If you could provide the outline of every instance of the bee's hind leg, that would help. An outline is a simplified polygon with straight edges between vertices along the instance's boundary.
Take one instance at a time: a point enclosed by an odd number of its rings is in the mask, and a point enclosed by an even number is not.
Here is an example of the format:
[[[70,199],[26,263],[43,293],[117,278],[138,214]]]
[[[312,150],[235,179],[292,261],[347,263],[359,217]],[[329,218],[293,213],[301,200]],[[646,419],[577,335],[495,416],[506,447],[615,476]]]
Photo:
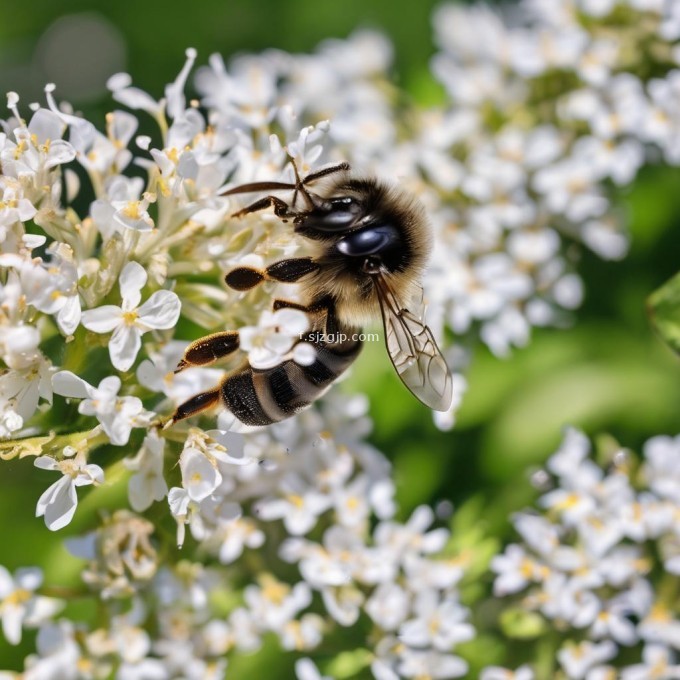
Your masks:
[[[184,356],[173,373],[178,373],[186,368],[193,366],[206,366],[221,358],[228,356],[239,348],[239,335],[238,331],[225,331],[212,334],[198,339],[190,344],[185,351]]]
[[[220,389],[219,387],[212,390],[200,393],[191,398],[179,406],[171,418],[164,427],[168,427],[184,419],[217,405],[220,400]]]
[[[283,259],[270,265],[264,271],[251,267],[239,267],[229,272],[225,277],[225,281],[230,288],[240,291],[248,291],[266,280],[287,283],[292,283],[296,282],[306,275],[318,271],[319,266],[311,257]]]

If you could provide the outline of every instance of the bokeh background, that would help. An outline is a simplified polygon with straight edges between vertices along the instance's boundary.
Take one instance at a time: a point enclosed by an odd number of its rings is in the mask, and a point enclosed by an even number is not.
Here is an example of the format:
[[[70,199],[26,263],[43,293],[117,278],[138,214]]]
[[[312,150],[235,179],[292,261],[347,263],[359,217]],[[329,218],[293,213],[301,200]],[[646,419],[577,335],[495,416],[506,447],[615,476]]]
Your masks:
[[[476,349],[468,376],[469,386],[453,432],[439,432],[428,413],[399,384],[380,345],[368,346],[342,390],[362,390],[370,396],[374,428],[371,441],[394,462],[402,518],[420,503],[438,503],[443,515],[453,506],[476,524],[481,536],[511,537],[510,515],[532,501],[534,493],[528,479],[558,444],[565,424],[578,426],[594,437],[609,435],[635,451],[646,438],[660,433],[677,434],[680,415],[680,363],[651,329],[645,305],[647,296],[676,272],[680,264],[680,171],[661,167],[645,169],[632,186],[617,192],[617,209],[628,223],[632,239],[631,253],[621,262],[605,262],[584,250],[579,270],[585,282],[586,299],[568,327],[535,331],[530,345],[502,361],[481,346]],[[90,120],[103,126],[104,113],[114,106],[104,86],[109,75],[122,70],[132,73],[136,84],[157,96],[183,65],[185,47],[197,47],[201,64],[215,51],[226,56],[276,47],[294,52],[310,51],[325,38],[344,37],[358,27],[375,27],[388,35],[395,47],[394,80],[416,99],[428,104],[442,95],[430,75],[428,62],[433,50],[429,17],[436,1],[409,2],[350,0],[203,0],[191,4],[177,0],[108,3],[35,1],[6,7],[0,27],[0,91],[17,90],[24,102],[40,100],[45,82],[56,82],[60,99],[67,99]],[[44,489],[44,479],[33,474],[31,460],[3,463],[0,479],[0,562],[10,569],[37,562],[46,570],[46,581],[66,586],[78,580],[79,565],[62,548],[63,534],[75,535],[95,525],[97,510],[84,500],[73,523],[57,536],[46,532],[42,520],[33,518],[35,502]],[[0,641],[0,668],[18,668],[35,643],[30,633],[18,649]],[[70,610],[75,619],[80,605],[84,616],[91,605],[74,603]],[[125,497],[109,499],[111,507],[127,505]]]

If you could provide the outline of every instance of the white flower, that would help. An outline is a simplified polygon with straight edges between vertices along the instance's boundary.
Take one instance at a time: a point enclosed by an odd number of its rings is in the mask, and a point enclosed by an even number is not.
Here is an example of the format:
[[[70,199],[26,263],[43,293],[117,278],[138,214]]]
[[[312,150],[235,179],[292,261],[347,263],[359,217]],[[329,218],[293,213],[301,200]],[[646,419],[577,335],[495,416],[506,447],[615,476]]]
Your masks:
[[[185,447],[180,457],[180,466],[183,486],[191,500],[199,502],[212,494],[222,481],[222,477],[214,462],[196,448]]]
[[[655,644],[649,644],[644,647],[642,653],[643,663],[633,665],[623,669],[620,676],[622,680],[650,680],[658,678],[660,679],[669,680],[676,678],[680,678],[680,665],[672,664],[673,660],[673,655],[671,651],[664,646]]]
[[[40,627],[36,641],[38,656],[33,658],[30,666],[23,676],[27,680],[78,680],[73,670],[78,668],[82,660],[82,655],[78,644],[75,639],[73,623],[61,619],[57,624],[49,623]]]
[[[295,666],[295,672],[298,680],[333,680],[328,676],[322,676],[316,666],[310,658],[303,658],[296,661]]]
[[[299,310],[284,308],[275,312],[265,311],[261,314],[258,326],[254,326],[241,328],[239,332],[240,342],[240,348],[248,353],[248,359],[252,367],[259,369],[266,369],[271,368],[281,363],[296,342],[300,340],[302,335],[309,327],[309,320],[306,314]],[[298,359],[302,359],[301,364],[309,358],[298,354]]]
[[[55,392],[67,397],[83,399],[79,406],[78,410],[82,415],[96,416],[102,428],[109,438],[112,444],[119,446],[127,444],[133,427],[148,427],[153,414],[145,410],[139,398],[127,396],[121,397],[117,396],[121,385],[120,379],[116,376],[105,377],[96,388],[69,371],[61,371],[53,376],[52,384]]]
[[[526,665],[522,665],[514,672],[498,666],[490,666],[485,668],[480,675],[480,680],[534,680],[534,674],[530,667]]]
[[[253,585],[247,586],[244,590],[244,599],[255,620],[262,629],[280,633],[287,622],[293,619],[297,613],[306,607],[311,603],[311,590],[305,582],[298,583],[292,587],[267,575],[260,578],[261,586]]]
[[[237,518],[230,521],[226,522],[219,534],[221,542],[219,550],[219,560],[224,564],[228,564],[233,562],[241,556],[245,547],[255,549],[261,547],[264,543],[265,539],[265,535],[257,526],[253,521],[247,518]]]
[[[315,525],[319,516],[331,506],[332,502],[329,497],[308,486],[300,477],[291,474],[282,480],[281,489],[284,494],[284,498],[265,498],[258,502],[254,510],[255,514],[260,518],[266,521],[277,519],[282,519],[286,530],[294,536],[307,534]]]
[[[346,627],[354,625],[358,619],[360,614],[360,608],[363,603],[365,598],[362,592],[357,588],[352,585],[343,585],[345,586],[326,587],[322,589],[321,593],[324,604],[331,617],[341,625]]]
[[[40,178],[44,172],[75,159],[76,151],[71,144],[61,139],[65,127],[58,115],[47,109],[39,108],[33,115],[28,126],[23,125],[14,129],[13,132],[16,143],[7,139],[0,154],[4,174],[20,179],[29,179],[34,181]],[[21,121],[18,111],[14,108],[17,119]]]
[[[154,227],[154,223],[147,210],[152,197],[144,193],[142,200],[115,200],[111,201],[111,205],[114,210],[113,217],[113,222],[117,225],[137,231],[142,232],[151,231]],[[121,274],[121,284],[123,283]]]
[[[129,262],[124,268],[120,275],[121,306],[107,305],[83,312],[82,323],[88,329],[98,333],[113,332],[109,345],[110,358],[114,367],[121,371],[128,371],[133,364],[141,346],[141,336],[148,331],[154,329],[168,329],[174,327],[179,317],[181,304],[176,294],[170,291],[162,290],[154,292],[146,302],[140,306],[142,289],[147,282],[147,274],[143,267],[135,262]]]
[[[137,376],[140,384],[155,392],[163,393],[171,399],[176,404],[182,403],[198,393],[206,391],[214,387],[223,375],[223,371],[217,369],[196,367],[189,367],[175,375],[174,370],[182,357],[186,348],[189,343],[185,341],[170,341],[158,351],[148,351],[150,359],[141,362],[137,370]]]
[[[300,651],[312,649],[316,648],[321,643],[326,622],[320,615],[312,613],[306,613],[298,620],[292,620],[287,622],[282,628],[279,634],[281,645],[283,649]]]
[[[399,638],[406,644],[412,647],[421,648],[427,646],[442,651],[447,651],[453,648],[456,644],[472,639],[475,632],[473,626],[465,621],[468,611],[455,600],[447,597],[441,598],[437,591],[426,590],[419,593],[415,599],[413,608],[416,618],[410,619],[402,624],[399,630]]]
[[[46,526],[53,531],[58,530],[69,524],[75,513],[77,502],[76,487],[94,484],[101,484],[104,480],[104,473],[101,467],[95,464],[88,464],[84,453],[80,451],[64,449],[64,459],[58,461],[48,456],[39,456],[34,462],[35,466],[47,470],[53,470],[62,473],[62,478],[49,487],[42,495],[38,501],[36,509],[36,517],[44,516]]]
[[[468,664],[462,659],[454,655],[441,653],[434,650],[417,650],[405,647],[401,652],[397,669],[401,676],[408,678],[414,678],[428,677],[434,680],[442,680],[466,676],[468,669]]]
[[[71,248],[65,244],[58,244],[54,242],[50,248],[54,259],[48,264],[28,262],[21,268],[21,281],[26,294],[27,301],[42,312],[54,316],[61,332],[68,336],[74,333],[81,320],[81,305],[78,290],[78,273]]]
[[[0,411],[3,415],[3,419],[17,429],[32,417],[38,407],[40,397],[51,403],[53,390],[51,381],[53,369],[50,364],[41,354],[37,354],[29,364],[15,370],[10,370],[0,374]]]
[[[125,206],[136,203],[141,206],[140,197],[144,184],[141,177],[128,177],[121,175],[115,175],[108,178],[104,185],[104,196],[101,196],[90,205],[90,213],[105,241],[109,240],[114,234],[122,232],[124,226],[129,226],[129,222],[124,216]]]
[[[168,487],[163,475],[163,457],[165,445],[165,441],[159,437],[155,431],[151,431],[151,433],[145,437],[143,446],[134,458],[124,458],[123,462],[126,468],[136,472],[131,476],[128,486],[128,494],[131,507],[138,512],[146,510],[153,502],[162,500],[168,494]]]
[[[177,524],[177,544],[178,548],[182,547],[184,543],[186,531],[186,524],[191,524],[193,518],[197,516],[198,504],[190,498],[188,493],[184,488],[178,487],[173,487],[169,490],[167,498],[170,510]]]
[[[557,657],[562,667],[570,678],[577,680],[584,678],[586,674],[594,665],[612,658],[616,655],[617,647],[612,641],[608,640],[596,644],[588,640],[586,640],[576,645],[572,644],[563,646],[558,652]]]
[[[42,583],[42,571],[38,568],[22,568],[17,570],[13,579],[6,567],[0,565],[0,614],[4,636],[10,644],[16,645],[21,641],[22,631],[22,626],[36,627],[59,610],[62,605],[58,600],[34,594]]]
[[[382,583],[375,589],[365,605],[365,611],[382,630],[389,631],[395,631],[406,618],[410,608],[410,598],[408,592],[396,583]]]

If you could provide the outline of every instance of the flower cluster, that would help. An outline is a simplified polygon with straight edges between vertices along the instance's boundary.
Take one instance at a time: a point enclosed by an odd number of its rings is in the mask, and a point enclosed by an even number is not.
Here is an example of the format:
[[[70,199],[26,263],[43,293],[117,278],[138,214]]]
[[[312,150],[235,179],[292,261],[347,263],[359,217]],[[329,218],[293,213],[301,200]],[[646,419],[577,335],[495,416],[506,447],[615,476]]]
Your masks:
[[[548,460],[546,473],[539,474],[541,485],[554,485],[538,499],[538,512],[519,512],[512,521],[522,542],[510,545],[490,563],[495,575],[494,592],[499,598],[521,593],[521,605],[525,620],[539,612],[540,618],[532,622],[538,635],[547,625],[561,632],[561,644],[554,657],[569,679],[619,677],[629,680],[650,677],[680,677],[676,654],[680,648],[680,613],[674,591],[680,569],[680,538],[676,521],[680,507],[680,438],[657,436],[645,443],[641,466],[630,453],[618,448],[608,453],[605,465],[598,465],[590,455],[590,443],[583,433],[569,429],[559,450]],[[637,661],[623,666],[620,660],[626,648],[635,648]]]
[[[266,634],[276,634],[283,650],[313,652],[339,627],[353,627],[363,615],[372,625],[361,660],[379,678],[417,677],[435,669],[442,677],[464,677],[468,664],[454,653],[457,645],[475,636],[467,608],[460,603],[457,586],[464,573],[465,560],[447,550],[451,532],[434,526],[434,511],[421,505],[405,523],[397,522],[389,464],[379,452],[361,441],[370,423],[365,414],[367,401],[358,397],[348,402],[337,401],[328,405],[332,418],[315,411],[303,415],[295,426],[281,425],[266,431],[244,435],[217,430],[189,429],[179,460],[181,485],[168,490],[162,475],[162,444],[157,434],[149,434],[136,458],[124,460],[134,474],[129,483],[130,504],[140,512],[167,493],[171,510],[178,524],[178,542],[186,544],[185,524],[203,550],[250,581],[237,602],[220,613],[214,603],[231,590],[223,571],[187,561],[162,567],[152,541],[154,524],[128,511],[117,511],[95,532],[66,543],[73,554],[88,561],[81,579],[112,611],[110,627],[77,634],[66,620],[45,623],[38,640],[39,657],[29,666],[55,679],[73,659],[93,670],[94,677],[103,677],[117,663],[117,677],[222,678],[230,653],[253,652],[262,646]],[[275,555],[250,574],[242,565],[261,548]],[[43,637],[54,635],[69,642],[60,649],[41,643]],[[284,578],[293,564],[300,577],[291,583]],[[133,605],[122,615],[116,603],[132,599]],[[257,461],[262,451],[268,452],[266,461]],[[159,631],[152,640],[146,630]],[[300,669],[302,678],[312,661]]]
[[[680,22],[673,2],[595,2],[526,0],[508,9],[508,18],[484,6],[443,5],[432,18],[439,50],[432,61],[433,74],[445,89],[446,102],[436,107],[412,109],[402,120],[395,109],[396,92],[389,79],[391,48],[381,36],[359,31],[345,43],[329,40],[313,58],[272,52],[237,60],[229,72],[218,57],[199,72],[198,87],[219,125],[232,120],[236,110],[252,124],[271,118],[271,104],[283,100],[294,113],[313,124],[328,116],[335,157],[349,159],[357,168],[400,181],[425,201],[439,243],[425,283],[434,326],[447,326],[457,335],[479,336],[498,356],[529,341],[531,327],[557,324],[582,302],[583,284],[574,269],[574,244],[581,243],[605,259],[621,259],[627,252],[628,240],[612,209],[612,189],[631,183],[642,164],[661,154],[667,163],[680,163],[678,105]],[[296,144],[296,157],[305,169],[317,155]]]

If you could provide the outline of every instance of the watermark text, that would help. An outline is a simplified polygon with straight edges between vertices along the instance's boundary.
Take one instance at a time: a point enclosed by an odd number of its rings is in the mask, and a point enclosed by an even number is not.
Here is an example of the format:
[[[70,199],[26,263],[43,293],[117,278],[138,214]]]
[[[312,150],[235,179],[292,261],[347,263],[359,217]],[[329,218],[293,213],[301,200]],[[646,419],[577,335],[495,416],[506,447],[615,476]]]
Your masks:
[[[313,332],[299,335],[300,339],[315,344],[319,343],[328,344],[335,344],[347,342],[380,342],[380,337],[378,333],[358,333],[348,334],[340,332],[334,333]]]

